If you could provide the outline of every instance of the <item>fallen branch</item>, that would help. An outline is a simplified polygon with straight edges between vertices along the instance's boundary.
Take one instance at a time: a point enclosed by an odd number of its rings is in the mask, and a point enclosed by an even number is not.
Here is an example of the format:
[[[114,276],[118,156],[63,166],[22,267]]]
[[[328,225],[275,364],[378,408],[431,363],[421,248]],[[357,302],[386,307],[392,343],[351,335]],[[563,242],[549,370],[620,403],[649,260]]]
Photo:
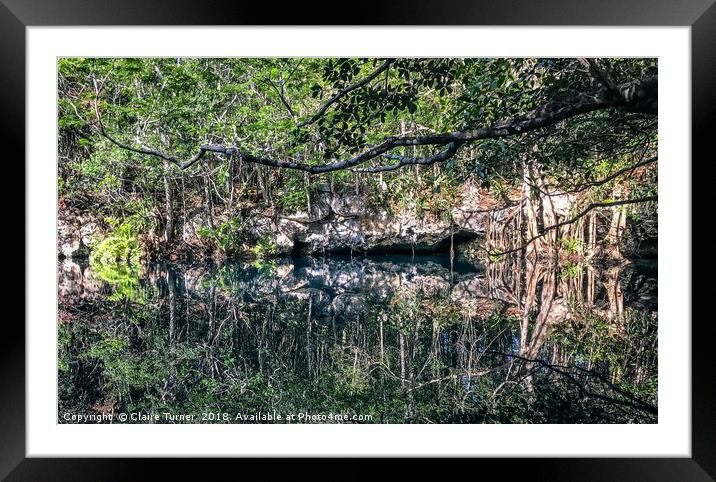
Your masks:
[[[644,166],[658,161],[658,157],[654,155],[654,157],[641,161],[629,166],[618,170],[606,177],[596,181],[586,182],[580,184],[570,189],[556,192],[550,192],[546,191],[546,187],[541,187],[533,183],[527,183],[531,188],[543,195],[552,197],[581,192],[589,188],[599,186],[604,184],[624,174],[628,174],[637,169]]]
[[[565,376],[575,384],[583,395],[623,405],[628,405],[655,415],[658,413],[657,408],[645,401],[632,395],[616,385],[594,370],[584,368],[574,365],[570,366],[552,365],[541,359],[533,359],[514,354],[510,354],[491,350],[486,352],[520,360],[529,363],[536,363],[550,370]],[[573,375],[568,371],[570,369],[574,369],[597,378],[616,393],[628,400],[621,400],[601,394],[589,391],[583,384],[579,383]]]

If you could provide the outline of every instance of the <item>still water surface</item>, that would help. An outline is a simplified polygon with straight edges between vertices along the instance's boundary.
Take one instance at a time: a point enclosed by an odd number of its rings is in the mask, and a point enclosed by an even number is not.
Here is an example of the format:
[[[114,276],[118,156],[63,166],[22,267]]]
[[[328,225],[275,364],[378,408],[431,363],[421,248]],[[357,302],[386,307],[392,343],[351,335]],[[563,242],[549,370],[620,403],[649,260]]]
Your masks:
[[[155,264],[136,271],[125,266],[93,268],[69,261],[59,263],[59,423],[93,414],[117,423],[120,412],[141,414],[133,422],[287,422],[289,414],[302,414],[294,421],[381,423],[655,423],[657,419],[657,264],[643,262],[607,267],[534,265],[514,260],[478,266],[438,256],[385,256],[285,259],[259,264],[192,265]]]

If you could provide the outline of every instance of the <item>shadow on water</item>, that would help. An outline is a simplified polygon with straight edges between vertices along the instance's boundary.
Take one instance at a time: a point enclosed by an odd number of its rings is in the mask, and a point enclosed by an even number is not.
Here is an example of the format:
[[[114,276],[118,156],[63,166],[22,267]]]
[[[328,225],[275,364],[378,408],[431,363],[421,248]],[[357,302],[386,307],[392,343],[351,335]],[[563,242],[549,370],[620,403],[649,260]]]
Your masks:
[[[342,414],[350,421],[385,423],[655,423],[657,419],[656,263],[641,263],[607,267],[530,264],[518,259],[478,266],[441,255],[386,255],[369,257],[291,258],[256,264],[192,265],[157,264],[144,267],[143,273],[92,269],[67,260],[59,264],[59,337],[60,423],[66,414],[135,412],[197,414],[211,410],[230,414],[277,413]],[[234,418],[208,421],[242,422]]]

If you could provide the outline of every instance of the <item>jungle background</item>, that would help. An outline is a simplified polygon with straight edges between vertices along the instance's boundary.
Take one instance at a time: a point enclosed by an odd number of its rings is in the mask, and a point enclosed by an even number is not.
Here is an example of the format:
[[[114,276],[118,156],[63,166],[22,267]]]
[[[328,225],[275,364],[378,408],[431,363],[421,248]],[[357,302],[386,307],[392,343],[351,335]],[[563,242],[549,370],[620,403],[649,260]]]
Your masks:
[[[306,58],[278,59],[72,58],[58,60],[58,231],[60,412],[183,411],[305,410],[371,414],[373,422],[603,423],[656,421],[657,381],[656,308],[658,112],[656,59],[416,59]]]

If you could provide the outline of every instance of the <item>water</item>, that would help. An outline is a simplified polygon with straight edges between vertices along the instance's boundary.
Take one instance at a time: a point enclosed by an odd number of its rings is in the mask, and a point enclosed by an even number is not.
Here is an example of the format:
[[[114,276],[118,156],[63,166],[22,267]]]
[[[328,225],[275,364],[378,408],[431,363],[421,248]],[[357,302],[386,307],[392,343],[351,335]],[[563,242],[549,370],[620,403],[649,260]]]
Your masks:
[[[515,259],[480,267],[441,256],[400,256],[285,259],[266,263],[186,266],[167,264],[145,266],[140,272],[124,266],[90,268],[67,260],[59,264],[59,422],[84,421],[152,423],[340,422],[355,423],[655,423],[657,419],[657,345],[656,264],[644,263],[608,267],[531,265]]]

